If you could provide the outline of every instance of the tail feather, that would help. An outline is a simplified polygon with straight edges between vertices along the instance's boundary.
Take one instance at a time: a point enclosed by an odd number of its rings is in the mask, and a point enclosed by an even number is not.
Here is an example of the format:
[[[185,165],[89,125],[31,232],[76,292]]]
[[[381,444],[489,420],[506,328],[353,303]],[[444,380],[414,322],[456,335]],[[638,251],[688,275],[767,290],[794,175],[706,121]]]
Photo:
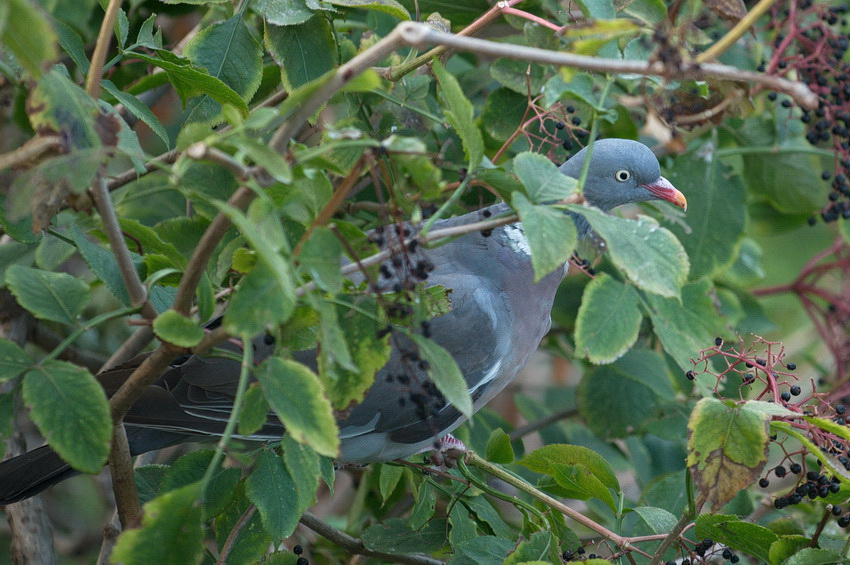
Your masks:
[[[44,446],[0,463],[0,506],[10,504],[31,497],[56,484],[79,473],[59,457],[59,455],[47,446]]]

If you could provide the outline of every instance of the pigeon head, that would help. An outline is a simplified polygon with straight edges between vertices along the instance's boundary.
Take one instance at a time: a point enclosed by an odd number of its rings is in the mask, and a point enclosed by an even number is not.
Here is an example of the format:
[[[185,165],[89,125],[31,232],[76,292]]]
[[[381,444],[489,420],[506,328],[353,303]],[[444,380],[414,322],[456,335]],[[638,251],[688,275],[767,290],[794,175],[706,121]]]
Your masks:
[[[584,188],[584,196],[590,204],[606,211],[623,204],[651,200],[665,200],[686,210],[687,202],[685,196],[660,174],[660,166],[656,157],[648,147],[636,141],[623,139],[603,139],[595,142],[592,147],[591,162]],[[585,147],[561,166],[560,171],[570,177],[579,178],[590,148]]]

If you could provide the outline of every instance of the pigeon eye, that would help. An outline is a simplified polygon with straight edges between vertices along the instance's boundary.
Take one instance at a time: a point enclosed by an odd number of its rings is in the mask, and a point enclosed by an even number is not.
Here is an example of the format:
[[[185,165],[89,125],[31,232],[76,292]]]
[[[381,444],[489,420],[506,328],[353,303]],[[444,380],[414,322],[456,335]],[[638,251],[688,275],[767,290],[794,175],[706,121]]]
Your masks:
[[[615,172],[615,179],[620,182],[625,182],[631,178],[631,174],[628,170],[622,169]]]

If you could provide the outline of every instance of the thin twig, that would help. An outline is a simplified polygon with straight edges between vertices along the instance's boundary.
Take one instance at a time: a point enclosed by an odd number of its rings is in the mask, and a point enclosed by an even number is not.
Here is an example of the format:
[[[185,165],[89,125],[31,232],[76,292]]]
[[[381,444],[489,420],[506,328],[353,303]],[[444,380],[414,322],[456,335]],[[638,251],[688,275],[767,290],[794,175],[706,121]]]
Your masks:
[[[559,421],[565,419],[575,416],[578,412],[574,407],[556,412],[548,416],[530,423],[525,426],[513,430],[509,435],[510,441],[515,441],[521,439],[527,435],[537,431],[549,425]]]
[[[444,565],[442,561],[424,555],[408,554],[392,554],[367,549],[361,539],[355,538],[325,523],[309,512],[305,512],[300,519],[300,523],[352,554],[373,557],[394,563],[406,565]]]
[[[701,78],[712,77],[744,82],[756,83],[791,96],[801,107],[813,109],[817,107],[818,97],[803,83],[761,73],[743,70],[731,66],[710,63],[702,64],[685,64],[680,67],[671,67],[659,61],[651,62],[643,61],[599,58],[511,44],[500,43],[437,31],[426,25],[413,22],[404,22],[396,27],[403,41],[413,46],[420,47],[431,44],[439,44],[463,50],[487,55],[560,66],[565,66],[607,73],[626,73],[673,78]]]
[[[0,155],[0,170],[14,167],[32,162],[43,154],[57,149],[61,149],[64,145],[61,136],[49,135],[47,136],[37,136],[30,139],[20,147],[12,151]]]
[[[216,565],[225,565],[228,561],[230,555],[241,532],[249,522],[256,512],[256,506],[251,504],[240,517],[237,522],[230,531],[223,545],[216,561]]]
[[[761,0],[758,4],[751,9],[743,18],[716,43],[704,52],[697,56],[696,63],[703,63],[715,59],[727,50],[754,25],[758,18],[766,12],[777,0]]]
[[[115,22],[121,5],[121,0],[110,0],[102,21],[86,81],[86,92],[94,99],[98,99],[100,94],[100,83],[107,52],[110,44]]]

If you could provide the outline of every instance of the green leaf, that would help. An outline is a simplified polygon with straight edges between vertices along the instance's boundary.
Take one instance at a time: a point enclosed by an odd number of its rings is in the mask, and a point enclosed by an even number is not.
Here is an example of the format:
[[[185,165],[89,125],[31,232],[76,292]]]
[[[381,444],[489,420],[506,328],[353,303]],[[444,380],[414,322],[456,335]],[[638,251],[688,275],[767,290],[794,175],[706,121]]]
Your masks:
[[[451,505],[449,516],[449,521],[451,528],[449,535],[449,539],[452,547],[465,541],[479,537],[477,525],[475,520],[466,507],[462,503]]]
[[[268,23],[277,26],[297,25],[305,22],[315,14],[314,10],[308,8],[305,0],[288,0],[284,1],[276,0],[258,0],[254,9],[263,16],[264,20]]]
[[[432,64],[432,69],[438,81],[444,105],[444,112],[448,121],[454,128],[461,140],[469,165],[470,172],[477,169],[481,163],[484,155],[483,139],[480,130],[476,127],[473,117],[473,106],[464,94],[456,78],[452,75],[435,59]]]
[[[833,550],[821,549],[806,547],[781,562],[782,565],[833,565],[846,563],[846,557]]]
[[[72,59],[82,74],[87,75],[89,70],[90,64],[85,51],[85,46],[80,36],[70,27],[58,19],[54,19],[52,23],[58,38],[59,45]]]
[[[575,333],[575,341],[576,353],[588,359],[591,363],[600,364],[610,363],[624,355],[637,340],[642,318],[638,294],[631,285],[623,284],[605,273],[601,273],[585,287],[576,322]]]
[[[293,440],[289,434],[285,434],[282,440],[283,460],[294,484],[298,503],[294,511],[299,516],[316,503],[316,493],[320,479],[320,458],[316,452],[309,447]]]
[[[153,329],[158,338],[166,342],[182,347],[188,348],[197,345],[203,338],[205,334],[204,330],[193,320],[184,316],[173,310],[167,310],[156,318],[153,323]]]
[[[200,563],[204,553],[203,508],[196,503],[199,493],[200,485],[196,483],[174,491],[169,492],[144,505],[142,515],[142,523],[140,528],[127,529],[120,535],[111,555],[112,561],[128,565],[148,565],[154,563],[179,563],[183,564]]]
[[[513,192],[512,206],[517,210],[522,222],[522,227],[529,244],[535,279],[536,283],[545,276],[559,268],[563,268],[575,248],[577,241],[577,232],[574,224],[562,211],[546,206],[534,205],[520,192]]]
[[[160,486],[164,478],[170,469],[170,465],[152,464],[135,468],[135,483],[139,496],[140,502],[144,504],[152,500],[159,494]]]
[[[93,243],[83,234],[78,225],[72,225],[69,234],[89,268],[98,279],[103,282],[119,302],[126,306],[130,306],[130,300],[114,255],[109,251]]]
[[[395,491],[400,481],[404,474],[404,468],[396,465],[380,463],[379,466],[379,490],[381,497],[382,504],[385,504],[390,497]]]
[[[62,135],[69,148],[78,149],[100,147],[102,144],[100,136],[95,125],[96,121],[105,124],[96,118],[101,117],[97,104],[86,92],[58,70],[54,69],[42,76],[29,98],[28,105],[31,109],[28,116],[33,129],[42,133],[52,133]]]
[[[229,535],[238,527],[239,534],[232,546],[228,561],[235,564],[260,562],[267,554],[271,545],[276,541],[264,528],[261,513],[255,512],[246,522],[245,517],[252,504],[245,494],[244,481],[237,486],[232,504],[220,515],[213,522],[217,542],[219,547],[223,547],[229,541]]]
[[[67,362],[47,361],[33,368],[26,373],[23,380],[23,398],[30,411],[30,415],[52,449],[74,468],[84,472],[97,473],[105,463],[109,451],[112,425],[110,413],[103,389],[86,369]]]
[[[517,155],[513,162],[514,172],[525,187],[529,198],[533,204],[543,204],[549,202],[561,200],[576,192],[578,184],[577,180],[561,173],[555,165],[544,155],[528,152],[524,152]]]
[[[100,84],[106,92],[113,96],[131,112],[135,116],[147,125],[162,141],[167,148],[170,147],[170,143],[167,131],[163,125],[150,108],[133,95],[122,91],[109,80],[103,79]]]
[[[275,538],[280,539],[289,537],[297,526],[301,513],[296,510],[298,501],[295,485],[281,458],[270,447],[262,450],[255,461],[254,470],[246,481],[246,495],[256,506],[262,516],[264,528]]]
[[[327,4],[348,8],[356,8],[381,12],[386,13],[401,20],[410,20],[411,18],[409,13],[405,7],[395,0],[326,0]]]
[[[551,531],[536,531],[527,539],[519,541],[515,549],[504,561],[504,565],[520,565],[524,563],[527,565],[534,565],[550,563],[555,563],[558,556],[551,553],[557,550],[557,541]]]
[[[168,51],[159,50],[156,57],[136,52],[127,52],[133,57],[163,69],[180,97],[185,104],[188,99],[198,96],[208,96],[220,104],[229,104],[240,110],[246,116],[248,112],[247,104],[240,94],[220,79],[210,75],[206,68],[196,66],[188,59],[175,55]]]
[[[454,359],[445,349],[433,341],[418,334],[409,335],[419,349],[420,356],[430,364],[429,375],[438,389],[445,397],[447,401],[468,418],[472,416],[472,400],[465,380]]]
[[[513,463],[515,456],[513,448],[511,444],[510,436],[500,428],[497,428],[492,431],[488,440],[485,455],[487,460],[495,463],[504,464],[508,464]]]
[[[502,565],[506,557],[514,549],[514,544],[510,539],[494,536],[479,536],[453,545],[454,555],[451,561],[451,565]]]
[[[294,361],[272,357],[261,364],[255,372],[256,377],[263,387],[270,405],[285,427],[295,440],[310,446],[317,452],[328,457],[337,457],[339,449],[338,431],[330,404],[326,397],[320,380],[310,369]]]
[[[741,406],[731,406],[726,402],[710,398],[703,398],[695,406],[688,424],[688,455],[686,463],[690,470],[697,488],[707,499],[714,512],[735,497],[739,491],[754,483],[766,463],[769,437],[767,417]]]
[[[11,265],[6,272],[6,282],[19,304],[33,314],[36,318],[74,325],[89,300],[89,287],[84,281],[65,273],[44,271],[18,265]]]
[[[716,515],[704,514],[697,517],[695,523],[697,539],[711,538],[715,543],[723,544],[765,563],[769,562],[770,547],[779,539],[776,533],[764,527],[754,523],[741,521],[737,516],[729,515]]]
[[[674,528],[678,520],[672,513],[665,509],[653,507],[636,507],[631,510],[639,515],[644,522],[650,527],[655,534],[667,534]]]
[[[228,20],[202,29],[185,47],[184,54],[193,64],[207,69],[212,77],[219,79],[240,96],[245,103],[249,102],[259,86],[262,75],[262,49],[242,20],[241,14],[237,14]],[[221,121],[221,103],[209,93],[194,102],[186,123],[196,122],[210,124]],[[244,103],[237,107],[243,112]]]
[[[634,349],[612,364],[594,368],[585,375],[580,384],[576,399],[581,414],[591,429],[599,436],[604,438],[628,436],[634,429],[640,429],[641,425],[655,416],[655,412],[666,399],[675,396],[673,382],[663,358],[653,351]]]
[[[481,112],[480,120],[486,132],[495,139],[501,142],[508,140],[520,127],[527,107],[527,96],[516,93],[506,87],[501,87],[488,93]]]
[[[650,316],[654,330],[666,352],[674,359],[684,371],[693,368],[689,360],[710,343],[716,335],[726,332],[712,299],[713,284],[707,278],[683,286],[681,302],[674,298],[665,298],[652,294],[647,295]]]
[[[556,463],[566,465],[580,465],[585,467],[607,487],[619,492],[621,489],[616,475],[608,462],[601,456],[588,448],[576,445],[552,444],[537,449],[518,462],[533,471],[544,474],[551,474],[552,464]]]
[[[267,419],[269,410],[269,405],[261,387],[255,382],[247,388],[242,407],[239,416],[238,429],[238,433],[243,436],[249,436],[258,431],[265,423]]]
[[[547,107],[551,107],[555,103],[566,100],[573,100],[582,102],[601,112],[606,111],[604,106],[599,106],[594,92],[594,85],[592,75],[585,73],[577,73],[568,82],[560,75],[555,75],[547,81],[543,89]]]
[[[362,540],[365,547],[371,550],[397,554],[412,553],[430,553],[439,549],[445,544],[447,527],[445,520],[436,518],[429,521],[421,528],[414,530],[409,527],[405,518],[389,518],[380,523],[369,527],[362,533]]]
[[[302,269],[306,270],[321,288],[332,294],[341,292],[343,279],[341,274],[340,261],[342,254],[342,246],[339,240],[328,227],[318,226],[303,246],[299,261]]]
[[[345,338],[339,324],[336,307],[328,302],[321,302],[317,306],[320,316],[320,340],[321,344],[320,359],[320,364],[327,368],[327,363],[331,362],[337,366],[349,371],[356,371],[357,368],[352,361]]]
[[[272,327],[284,323],[292,313],[293,307],[290,288],[282,287],[280,277],[276,277],[269,267],[264,263],[260,262],[246,275],[241,280],[229,304],[223,320],[224,327],[230,334],[246,337],[251,337],[262,332],[268,327]]]
[[[5,22],[0,18],[0,44],[4,45],[15,57],[18,63],[24,68],[35,78],[39,78],[46,64],[55,60],[58,56],[57,37],[46,16],[41,10],[37,8],[38,4],[22,0],[8,0],[7,12]]]
[[[159,484],[159,490],[160,494],[178,489],[202,480],[215,454],[214,450],[205,450],[189,453],[179,458],[170,468]],[[211,477],[203,493],[203,504],[205,519],[210,519],[222,513],[232,500],[241,477],[241,471],[237,468],[223,468],[220,464]]]
[[[676,222],[670,229],[678,238],[686,250],[691,263],[689,279],[694,280],[704,277],[713,277],[722,272],[734,262],[742,239],[747,217],[745,202],[745,189],[739,176],[724,167],[717,157],[707,159],[692,153],[682,159],[677,159],[675,166],[668,177],[674,185],[686,188],[690,209],[697,211],[687,217],[688,230]]]
[[[662,227],[652,218],[641,216],[636,220],[625,219],[606,214],[596,209],[568,204],[568,209],[584,217],[596,233],[605,240],[610,258],[615,265],[622,270],[637,287],[648,292],[666,297],[678,298],[682,287],[686,280],[690,266],[688,256],[681,244],[670,231]]]
[[[641,21],[646,24],[653,25],[657,25],[667,17],[667,8],[662,0],[640,0],[627,4],[621,8],[623,12]]]
[[[493,78],[505,87],[519,94],[527,97],[530,91],[532,98],[540,93],[544,85],[546,70],[542,65],[525,61],[503,58],[497,58],[489,67],[490,73]]]
[[[0,339],[0,382],[6,381],[16,377],[28,369],[33,364],[33,360],[17,344],[5,339]]]
[[[329,21],[322,14],[317,14],[301,24],[284,26],[266,25],[265,42],[269,52],[280,67],[282,81],[286,90],[292,90],[320,77],[337,65],[337,48]]]
[[[255,221],[251,221],[240,211],[220,202],[216,202],[216,207],[226,215],[236,226],[250,243],[275,279],[276,293],[280,303],[275,306],[277,312],[277,323],[284,323],[292,313],[295,305],[295,280],[291,265],[279,252],[279,242],[269,240],[269,231],[262,231],[262,226],[257,226]],[[252,284],[268,285],[265,281],[259,280]],[[276,217],[272,221],[280,222]]]
[[[421,483],[417,493],[417,498],[412,510],[410,518],[408,522],[409,527],[414,530],[418,529],[425,525],[434,515],[436,508],[437,499],[435,490],[430,481],[425,481]]]

